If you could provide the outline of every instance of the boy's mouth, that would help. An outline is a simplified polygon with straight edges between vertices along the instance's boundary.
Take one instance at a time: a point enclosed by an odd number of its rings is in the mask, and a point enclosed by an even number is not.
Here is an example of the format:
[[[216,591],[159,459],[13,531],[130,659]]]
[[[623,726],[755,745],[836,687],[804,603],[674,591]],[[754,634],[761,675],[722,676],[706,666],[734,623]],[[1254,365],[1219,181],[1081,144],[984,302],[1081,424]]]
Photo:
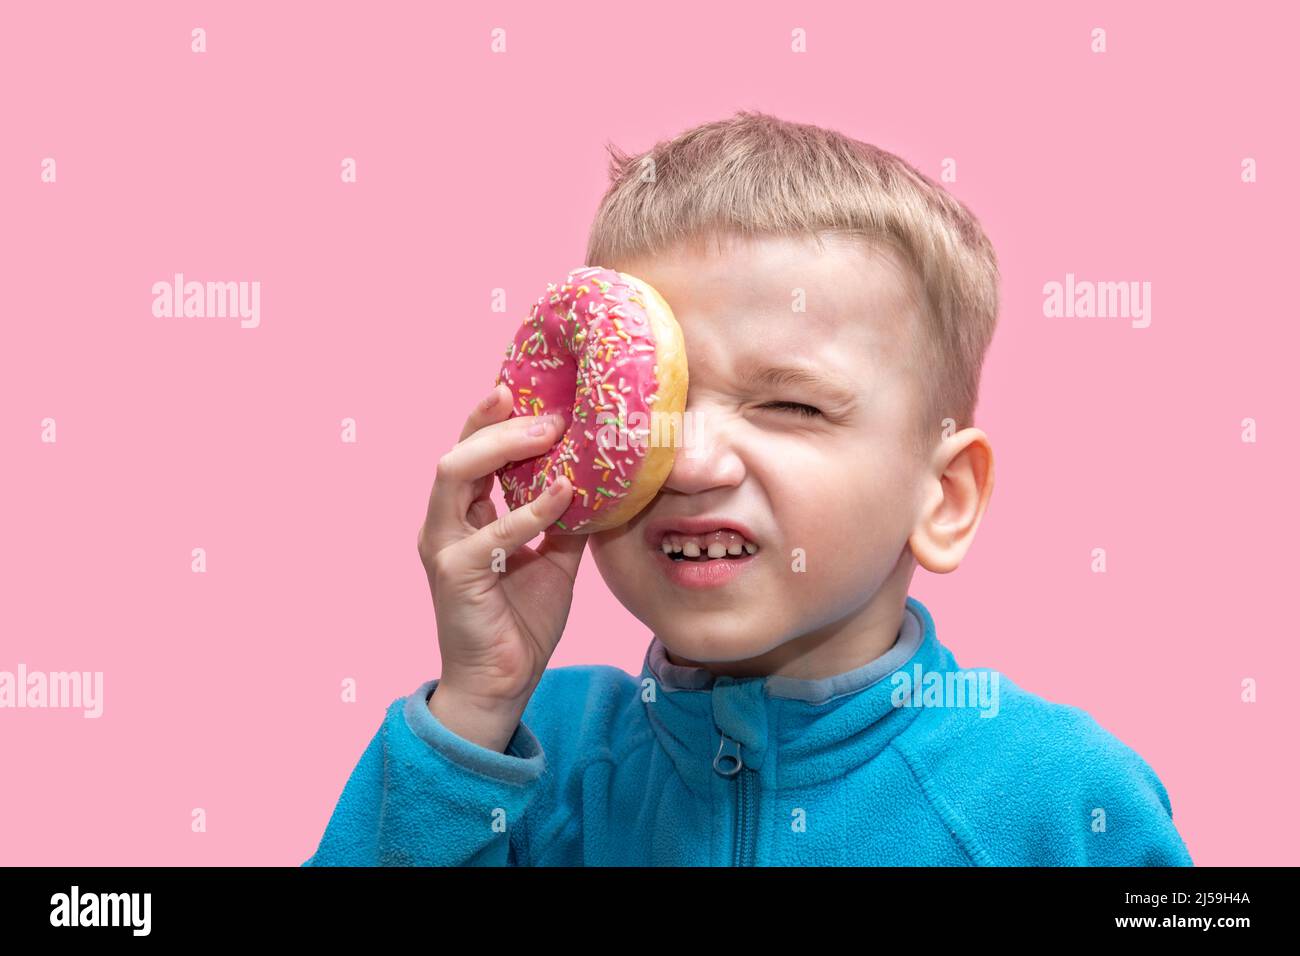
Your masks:
[[[645,543],[655,558],[655,564],[665,573],[671,585],[691,591],[701,591],[724,587],[734,581],[756,562],[761,548],[755,535],[745,524],[730,516],[715,514],[690,517],[661,517],[647,523],[644,533]]]
[[[668,516],[657,518],[647,523],[644,533],[646,544],[652,551],[657,550],[673,563],[699,563],[744,561],[761,551],[757,536],[742,522],[731,516],[714,514],[710,515],[672,517]]]
[[[705,562],[715,560],[733,560],[755,554],[759,549],[757,544],[735,529],[722,527],[706,533],[690,533],[670,530],[662,534],[659,544],[660,550],[673,561]]]

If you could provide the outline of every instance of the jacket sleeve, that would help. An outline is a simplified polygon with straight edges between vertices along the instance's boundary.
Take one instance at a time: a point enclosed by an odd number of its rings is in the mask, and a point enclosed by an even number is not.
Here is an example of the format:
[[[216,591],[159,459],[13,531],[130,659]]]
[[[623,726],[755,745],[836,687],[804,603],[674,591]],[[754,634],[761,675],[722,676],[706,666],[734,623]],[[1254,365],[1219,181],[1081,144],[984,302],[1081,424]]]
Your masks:
[[[1025,814],[1036,821],[1031,829],[1047,839],[1035,842],[1023,862],[1030,865],[1070,866],[1194,866],[1189,853],[1174,823],[1170,798],[1158,775],[1140,754],[1102,726],[1087,712],[1074,706],[1053,706],[1053,717],[1039,721],[1045,731],[1057,730],[1051,746],[1038,751],[1032,765],[1038,770],[1037,798]]]
[[[547,763],[539,740],[521,720],[503,754],[481,746],[453,733],[430,712],[426,703],[438,685],[437,679],[423,683],[413,694],[390,703],[382,723],[350,775],[316,850],[302,866],[494,866],[517,865],[525,812],[539,792]]]
[[[898,741],[930,801],[972,863],[981,866],[1193,866],[1192,859],[1174,823],[1170,798],[1152,767],[1135,751],[1079,708],[1049,702],[1023,691],[1004,678],[997,718],[984,719],[970,708],[940,708],[924,713],[934,731],[917,746]]]
[[[1137,753],[1117,739],[1113,739],[1109,760],[1099,760],[1085,779],[1081,791],[1087,797],[1082,806],[1088,812],[1089,832],[1082,844],[1077,864],[1091,866],[1194,866],[1191,856],[1173,821],[1172,806],[1165,787],[1151,766]]]

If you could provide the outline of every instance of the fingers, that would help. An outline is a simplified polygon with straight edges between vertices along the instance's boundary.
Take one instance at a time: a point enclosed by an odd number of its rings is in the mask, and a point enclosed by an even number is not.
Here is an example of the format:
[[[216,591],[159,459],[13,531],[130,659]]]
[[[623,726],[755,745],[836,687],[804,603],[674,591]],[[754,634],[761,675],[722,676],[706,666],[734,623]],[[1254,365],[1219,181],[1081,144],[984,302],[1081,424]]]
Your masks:
[[[578,568],[581,562],[586,544],[590,538],[590,534],[560,534],[552,530],[545,533],[543,542],[537,550],[539,555],[548,559],[558,566],[572,579],[576,578]]]
[[[498,382],[487,399],[479,403],[468,417],[462,429],[458,441],[464,441],[488,425],[508,418],[512,412],[512,394],[508,386]],[[492,475],[487,475],[476,480],[473,487],[473,500],[479,500],[490,495],[493,485]]]
[[[542,416],[518,416],[511,419],[485,425],[440,458],[428,506],[424,534],[435,552],[465,537],[475,526],[468,516],[471,506],[489,497],[495,472],[510,462],[524,460],[542,454],[558,440],[563,430],[562,417]]]
[[[508,385],[499,382],[494,387],[492,393],[471,412],[462,429],[459,441],[465,441],[477,438],[484,429],[493,424],[509,419],[514,412],[514,395]],[[490,496],[493,485],[493,475],[486,474],[475,481],[473,488],[473,502]],[[568,428],[566,419],[563,428]]]
[[[573,486],[565,476],[561,476],[535,500],[524,506],[507,512],[469,537],[450,547],[456,565],[480,570],[488,574],[495,574],[493,559],[502,555],[507,557],[545,531],[564,513],[573,497]],[[573,560],[566,551],[565,561]],[[585,542],[586,535],[562,537],[581,537]]]
[[[462,441],[487,424],[503,420],[508,417],[512,409],[511,403],[506,400],[511,394],[509,387],[499,382],[494,388],[490,398],[476,406],[467,419],[458,440]]]

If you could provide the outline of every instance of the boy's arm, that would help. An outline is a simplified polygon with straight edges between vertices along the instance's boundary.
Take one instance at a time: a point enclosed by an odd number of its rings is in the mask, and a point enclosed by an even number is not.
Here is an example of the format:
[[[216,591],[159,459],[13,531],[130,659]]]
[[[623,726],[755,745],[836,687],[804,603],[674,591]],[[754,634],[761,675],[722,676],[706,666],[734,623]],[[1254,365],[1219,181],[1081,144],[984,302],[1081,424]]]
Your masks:
[[[517,863],[510,834],[521,826],[525,811],[540,790],[546,762],[539,740],[521,720],[504,753],[499,753],[454,734],[430,712],[427,701],[438,685],[436,678],[389,706],[383,722],[350,775],[315,853],[302,866],[348,865],[501,866]]]
[[[1158,775],[1139,753],[1101,726],[1091,715],[1076,706],[1053,707],[1053,718],[1040,720],[1043,748],[1033,762],[1039,771],[1038,823],[1048,840],[1036,847],[1024,862],[1031,865],[1116,866],[1194,866],[1193,861],[1173,821],[1170,798]]]
[[[1155,772],[1140,755],[1116,738],[1115,745],[1109,760],[1097,760],[1084,786],[1084,795],[1096,797],[1089,812],[1091,825],[1081,865],[1096,866],[1194,866],[1189,852],[1172,819],[1172,808],[1166,789]]]
[[[1162,782],[1143,758],[1079,708],[1047,702],[1003,680],[999,715],[985,720],[970,709],[937,709],[926,714],[932,732],[914,744],[901,740],[894,746],[903,752],[932,804],[973,863],[988,866],[1193,866],[1190,855],[1173,822],[1170,800]]]

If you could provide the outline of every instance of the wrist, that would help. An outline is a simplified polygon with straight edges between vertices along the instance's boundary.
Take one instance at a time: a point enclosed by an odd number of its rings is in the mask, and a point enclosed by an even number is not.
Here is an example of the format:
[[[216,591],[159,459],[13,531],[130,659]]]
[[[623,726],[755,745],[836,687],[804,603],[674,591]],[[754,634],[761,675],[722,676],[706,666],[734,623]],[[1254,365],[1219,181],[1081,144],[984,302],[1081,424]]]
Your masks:
[[[478,698],[440,680],[427,701],[429,712],[452,733],[485,748],[504,753],[520,722],[526,703],[487,701]]]

